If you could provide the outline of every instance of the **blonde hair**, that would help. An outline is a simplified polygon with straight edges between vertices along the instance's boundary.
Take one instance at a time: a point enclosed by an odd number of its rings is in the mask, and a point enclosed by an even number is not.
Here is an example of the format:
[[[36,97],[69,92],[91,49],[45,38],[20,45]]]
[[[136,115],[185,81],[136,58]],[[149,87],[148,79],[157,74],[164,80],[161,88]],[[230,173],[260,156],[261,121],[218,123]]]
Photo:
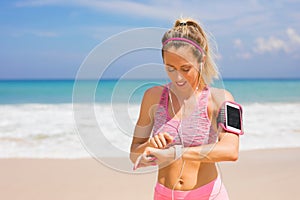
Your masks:
[[[192,48],[194,56],[195,56],[200,64],[203,60],[203,54],[194,46],[186,42],[173,40],[172,42],[168,42],[165,44],[166,41],[171,38],[185,38],[195,43],[201,47],[204,52],[205,56],[205,61],[202,70],[201,74],[205,84],[210,85],[213,81],[213,79],[217,79],[219,76],[219,72],[217,67],[214,61],[214,54],[213,50],[210,46],[210,42],[208,37],[204,30],[195,20],[189,18],[187,19],[179,19],[175,21],[173,28],[169,30],[163,35],[162,40],[163,45],[162,52],[163,56],[163,51],[173,47],[177,49],[180,47],[189,45]]]

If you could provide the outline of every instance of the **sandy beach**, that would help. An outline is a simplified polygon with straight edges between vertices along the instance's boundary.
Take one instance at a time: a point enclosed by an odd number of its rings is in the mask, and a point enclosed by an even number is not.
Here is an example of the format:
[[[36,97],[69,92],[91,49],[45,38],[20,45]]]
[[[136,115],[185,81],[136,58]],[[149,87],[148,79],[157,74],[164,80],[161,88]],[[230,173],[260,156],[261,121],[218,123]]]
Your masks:
[[[11,200],[52,200],[61,199],[65,200],[102,199],[132,199],[147,200],[152,199],[153,193],[153,189],[156,179],[156,173],[136,174],[123,173],[109,168],[94,159],[36,159],[10,158],[8,159],[0,159],[0,199]],[[238,162],[225,162],[220,164],[223,180],[228,191],[231,200],[263,200],[270,199],[274,200],[291,199],[300,199],[300,193],[298,193],[298,181],[300,178],[300,148],[292,148],[288,149],[257,150],[247,151],[241,151]],[[125,158],[112,159],[113,161],[122,163]]]

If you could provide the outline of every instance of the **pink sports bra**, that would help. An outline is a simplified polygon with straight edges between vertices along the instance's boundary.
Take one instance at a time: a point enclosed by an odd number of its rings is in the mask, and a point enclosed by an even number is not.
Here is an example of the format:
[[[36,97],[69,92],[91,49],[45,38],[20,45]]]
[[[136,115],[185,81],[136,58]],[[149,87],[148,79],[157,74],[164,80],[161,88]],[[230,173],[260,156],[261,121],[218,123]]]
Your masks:
[[[153,130],[152,131],[153,136],[161,133],[166,132],[170,134],[174,139],[172,145],[179,145],[184,144],[184,147],[200,146],[200,145],[212,143],[216,142],[217,138],[217,134],[216,133],[211,126],[211,122],[208,116],[207,110],[208,106],[208,98],[210,94],[209,87],[205,87],[201,93],[197,103],[198,108],[193,111],[190,116],[181,120],[171,118],[168,112],[169,100],[169,89],[167,85],[165,85],[163,90],[158,107],[155,114]],[[182,137],[183,143],[181,140]]]

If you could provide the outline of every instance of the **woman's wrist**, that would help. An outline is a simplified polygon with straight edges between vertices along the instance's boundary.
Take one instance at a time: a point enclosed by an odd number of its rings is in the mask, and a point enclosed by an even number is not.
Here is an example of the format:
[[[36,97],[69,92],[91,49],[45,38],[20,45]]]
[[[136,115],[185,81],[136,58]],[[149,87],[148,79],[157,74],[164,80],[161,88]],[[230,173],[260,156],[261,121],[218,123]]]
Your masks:
[[[183,146],[181,145],[175,145],[173,146],[174,152],[174,158],[173,156],[174,160],[180,159],[182,155],[183,151]]]

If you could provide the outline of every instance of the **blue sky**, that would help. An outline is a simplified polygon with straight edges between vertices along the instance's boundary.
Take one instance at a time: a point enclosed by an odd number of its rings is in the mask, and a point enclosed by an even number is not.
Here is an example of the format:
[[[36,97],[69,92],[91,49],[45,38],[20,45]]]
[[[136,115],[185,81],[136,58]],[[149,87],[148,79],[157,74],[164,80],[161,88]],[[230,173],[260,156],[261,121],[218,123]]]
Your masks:
[[[269,1],[265,0],[223,1],[219,0],[213,1],[187,1],[179,0],[169,1],[165,0],[133,1],[127,0],[123,1],[69,0],[20,0],[16,1],[10,0],[2,0],[0,4],[0,23],[1,27],[0,38],[0,79],[53,79],[74,78],[80,66],[85,58],[94,47],[111,36],[120,32],[134,28],[151,27],[171,28],[175,19],[181,16],[191,17],[201,22],[214,37],[218,47],[217,62],[222,74],[223,78],[300,78],[300,0],[277,0]],[[143,57],[139,55],[136,59],[143,63]],[[160,63],[161,59],[153,58],[153,62]],[[130,67],[130,62],[128,58],[127,63]]]

